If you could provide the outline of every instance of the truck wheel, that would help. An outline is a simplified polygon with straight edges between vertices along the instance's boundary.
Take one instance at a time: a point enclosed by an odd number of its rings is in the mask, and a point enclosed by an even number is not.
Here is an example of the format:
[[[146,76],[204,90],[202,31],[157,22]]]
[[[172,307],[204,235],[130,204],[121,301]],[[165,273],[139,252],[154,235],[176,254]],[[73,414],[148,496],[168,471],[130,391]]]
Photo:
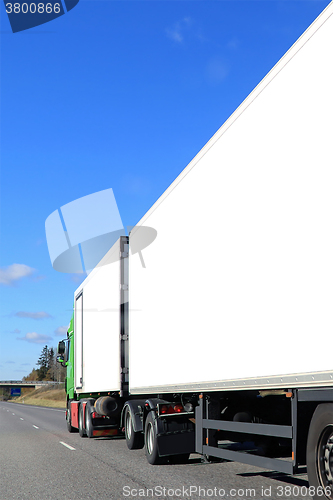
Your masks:
[[[83,415],[83,405],[81,404],[80,403],[78,419],[79,421],[79,433],[80,437],[85,437],[86,435],[86,434],[85,430],[83,426],[84,422]]]
[[[146,418],[145,427],[145,451],[148,462],[152,465],[156,465],[159,464],[164,463],[165,459],[159,456],[157,444],[157,437],[155,421],[151,411]]]
[[[68,401],[66,415],[66,420],[67,428],[68,432],[72,433],[78,430],[72,426],[71,423],[71,403],[72,402]]]
[[[126,443],[128,448],[131,450],[134,449],[142,449],[144,445],[144,436],[142,432],[135,432],[133,426],[132,416],[128,405],[125,410],[124,422]]]
[[[88,404],[86,407],[85,417],[85,421],[86,433],[88,438],[92,438],[93,436],[93,426],[91,412],[89,411]]]
[[[317,500],[325,498],[333,500],[333,404],[321,404],[316,409],[313,415],[310,425],[307,443],[307,468],[309,483],[310,486],[315,488],[313,499]]]

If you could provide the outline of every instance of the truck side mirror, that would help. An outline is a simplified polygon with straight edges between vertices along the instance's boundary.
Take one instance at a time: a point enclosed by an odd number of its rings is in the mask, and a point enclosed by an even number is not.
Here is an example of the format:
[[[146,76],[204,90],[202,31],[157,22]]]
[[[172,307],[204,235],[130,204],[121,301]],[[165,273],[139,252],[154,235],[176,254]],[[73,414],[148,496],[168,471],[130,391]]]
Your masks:
[[[65,352],[65,343],[64,341],[60,341],[58,345],[58,353],[61,357]]]
[[[58,347],[58,355],[56,359],[57,361],[58,362],[62,364],[62,366],[66,366],[67,361],[68,363],[69,353],[69,342],[67,339],[59,342]]]

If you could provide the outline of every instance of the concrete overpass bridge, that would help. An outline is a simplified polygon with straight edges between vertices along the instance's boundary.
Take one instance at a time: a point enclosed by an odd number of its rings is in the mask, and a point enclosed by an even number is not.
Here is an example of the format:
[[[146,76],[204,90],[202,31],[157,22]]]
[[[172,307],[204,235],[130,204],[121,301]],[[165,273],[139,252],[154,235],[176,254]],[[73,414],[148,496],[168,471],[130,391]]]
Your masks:
[[[0,381],[0,388],[7,388],[9,389],[14,388],[33,387],[36,389],[43,387],[51,386],[53,385],[60,384],[60,382],[50,381],[15,381],[11,380],[9,381]]]

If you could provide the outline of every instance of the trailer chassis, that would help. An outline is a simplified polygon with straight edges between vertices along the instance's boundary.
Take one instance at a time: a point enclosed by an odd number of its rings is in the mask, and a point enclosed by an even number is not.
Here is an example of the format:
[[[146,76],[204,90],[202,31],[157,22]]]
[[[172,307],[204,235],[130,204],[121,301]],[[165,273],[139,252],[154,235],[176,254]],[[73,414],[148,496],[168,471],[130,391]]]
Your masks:
[[[300,472],[300,465],[304,465],[304,454],[300,447],[306,442],[306,462],[309,480],[311,486],[314,499],[324,498],[333,499],[333,388],[319,388],[317,389],[287,389],[285,395],[291,400],[290,411],[290,425],[282,425],[222,420],[210,417],[209,403],[211,394],[200,393],[198,400],[198,405],[195,409],[195,451],[201,455],[234,461],[293,475]],[[224,448],[212,437],[212,431],[224,431],[229,435],[235,433],[248,436],[250,441],[254,436],[261,436],[289,440],[291,444],[291,455],[289,459],[273,458],[252,453]],[[308,409],[312,416],[310,423],[299,431],[302,418],[300,411],[301,403]]]

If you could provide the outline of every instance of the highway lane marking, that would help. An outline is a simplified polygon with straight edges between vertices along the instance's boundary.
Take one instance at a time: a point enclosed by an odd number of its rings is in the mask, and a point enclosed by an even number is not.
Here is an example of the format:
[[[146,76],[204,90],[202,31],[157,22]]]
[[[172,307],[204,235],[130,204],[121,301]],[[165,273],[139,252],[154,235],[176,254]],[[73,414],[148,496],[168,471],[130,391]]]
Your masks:
[[[10,403],[12,404],[21,405],[19,406],[31,408],[40,409],[48,411],[53,411],[64,412],[65,414],[66,410],[67,409],[63,409],[51,408],[45,407],[33,405],[31,405],[20,403]],[[11,410],[6,410],[9,411]]]
[[[66,447],[67,448],[71,450],[76,450],[76,449],[69,445],[61,441],[59,443]]]
[[[40,428],[34,425],[33,426],[34,428],[38,429]]]

